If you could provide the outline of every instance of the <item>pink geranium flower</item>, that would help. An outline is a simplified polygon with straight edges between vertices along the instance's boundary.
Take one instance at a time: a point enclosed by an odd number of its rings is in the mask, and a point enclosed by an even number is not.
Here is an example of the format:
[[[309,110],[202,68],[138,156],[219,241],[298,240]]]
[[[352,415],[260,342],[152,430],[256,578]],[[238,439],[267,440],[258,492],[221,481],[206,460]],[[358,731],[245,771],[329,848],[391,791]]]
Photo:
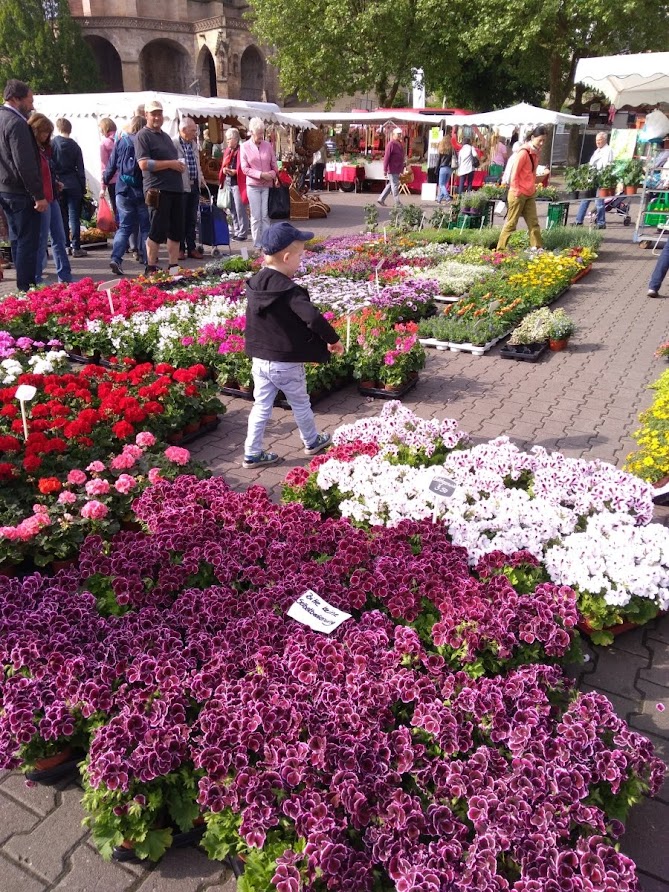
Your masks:
[[[148,432],[140,432],[136,437],[136,444],[140,447],[146,448],[155,445],[156,441],[155,437],[152,433]]]
[[[189,450],[175,446],[170,446],[165,451],[165,455],[167,459],[179,465],[186,465],[190,459],[190,454]]]
[[[105,465],[101,462],[96,460],[89,464],[86,469],[87,471],[95,473],[99,473],[105,470]]]
[[[136,480],[131,475],[125,474],[121,474],[113,486],[119,493],[126,494],[132,490],[137,484]]]
[[[76,496],[72,492],[68,491],[62,491],[59,495],[57,500],[59,504],[71,504],[76,502]]]
[[[96,500],[91,500],[84,505],[81,510],[81,516],[87,519],[97,520],[102,519],[108,514],[108,507]]]
[[[86,481],[87,477],[83,470],[77,469],[73,469],[68,473],[67,478],[67,483],[77,485],[82,484]]]
[[[85,489],[87,495],[104,495],[110,492],[110,485],[108,481],[97,478],[86,482]]]

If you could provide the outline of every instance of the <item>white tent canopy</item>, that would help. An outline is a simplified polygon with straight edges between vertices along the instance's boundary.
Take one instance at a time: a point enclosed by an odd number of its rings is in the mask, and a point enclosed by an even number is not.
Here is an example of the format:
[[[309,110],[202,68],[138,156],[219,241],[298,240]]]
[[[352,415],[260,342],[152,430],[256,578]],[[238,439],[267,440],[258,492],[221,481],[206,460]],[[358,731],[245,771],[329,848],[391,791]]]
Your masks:
[[[400,123],[419,123],[434,126],[439,125],[442,119],[441,115],[424,115],[417,112],[410,112],[399,110],[386,110],[370,112],[363,111],[351,112],[307,112],[310,121],[316,124],[327,123],[383,124],[387,122]],[[295,120],[297,126],[303,126],[294,114],[283,111],[284,116]]]
[[[99,150],[101,139],[98,127],[100,118],[107,117],[113,118],[120,130],[133,118],[139,105],[145,105],[154,100],[161,102],[165,115],[163,128],[175,138],[178,133],[179,121],[184,117],[234,117],[247,124],[252,117],[258,117],[270,124],[311,128],[315,126],[310,121],[281,113],[279,106],[272,103],[260,103],[151,91],[141,92],[38,95],[34,97],[34,108],[55,122],[58,117],[66,117],[72,125],[72,135],[82,148],[88,184],[94,197],[99,193],[101,176]]]
[[[623,106],[656,105],[661,102],[669,103],[669,52],[662,52],[598,57],[582,59],[578,62],[575,75],[575,81],[603,93],[617,109]]]
[[[487,126],[492,127],[506,126],[531,127],[542,125],[569,124],[587,124],[587,117],[570,115],[548,109],[538,108],[524,102],[507,108],[488,112],[465,115],[452,115],[442,119],[443,124]]]

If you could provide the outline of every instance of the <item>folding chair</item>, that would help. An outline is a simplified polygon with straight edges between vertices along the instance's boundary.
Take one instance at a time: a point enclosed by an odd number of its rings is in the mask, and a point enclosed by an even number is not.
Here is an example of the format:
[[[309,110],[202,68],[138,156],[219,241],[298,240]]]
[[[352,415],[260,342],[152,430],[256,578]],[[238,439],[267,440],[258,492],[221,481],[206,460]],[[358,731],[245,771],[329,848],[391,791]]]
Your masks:
[[[400,174],[400,181],[399,194],[410,195],[410,191],[409,186],[413,181],[414,177],[413,170],[410,169],[406,172]]]

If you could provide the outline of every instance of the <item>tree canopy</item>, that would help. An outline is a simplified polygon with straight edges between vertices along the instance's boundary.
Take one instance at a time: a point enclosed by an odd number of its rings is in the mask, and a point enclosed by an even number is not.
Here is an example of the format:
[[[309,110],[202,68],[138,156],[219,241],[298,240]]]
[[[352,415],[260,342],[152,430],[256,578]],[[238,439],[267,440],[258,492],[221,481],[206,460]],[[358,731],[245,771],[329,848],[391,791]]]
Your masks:
[[[101,85],[92,52],[82,37],[80,28],[71,16],[67,0],[0,0],[0,79],[3,85],[10,78],[17,78],[29,83],[34,92],[50,93],[83,92],[96,89]]]
[[[499,107],[524,100],[535,102],[548,91],[550,108],[560,110],[572,91],[577,60],[589,56],[665,49],[669,44],[669,3],[665,0],[547,0],[515,0],[510,4],[500,4],[499,0],[479,0],[474,4],[443,5],[443,0],[290,0],[250,0],[252,28],[259,39],[272,48],[284,92],[297,94],[301,100],[332,99],[359,91],[376,90],[381,105],[391,105],[399,88],[411,86],[411,68],[423,68],[428,92],[446,95],[450,103],[478,110]]]

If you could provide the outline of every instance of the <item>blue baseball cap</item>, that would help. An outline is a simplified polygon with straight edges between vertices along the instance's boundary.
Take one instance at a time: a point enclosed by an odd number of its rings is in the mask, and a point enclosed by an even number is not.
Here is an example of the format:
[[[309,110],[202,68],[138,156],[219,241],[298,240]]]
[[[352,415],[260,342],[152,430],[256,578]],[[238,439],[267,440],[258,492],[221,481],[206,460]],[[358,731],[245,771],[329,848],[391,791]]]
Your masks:
[[[290,246],[294,242],[307,242],[315,236],[313,232],[299,230],[290,223],[286,221],[283,221],[270,225],[263,233],[261,241],[262,248],[264,253],[270,255],[276,254]]]

